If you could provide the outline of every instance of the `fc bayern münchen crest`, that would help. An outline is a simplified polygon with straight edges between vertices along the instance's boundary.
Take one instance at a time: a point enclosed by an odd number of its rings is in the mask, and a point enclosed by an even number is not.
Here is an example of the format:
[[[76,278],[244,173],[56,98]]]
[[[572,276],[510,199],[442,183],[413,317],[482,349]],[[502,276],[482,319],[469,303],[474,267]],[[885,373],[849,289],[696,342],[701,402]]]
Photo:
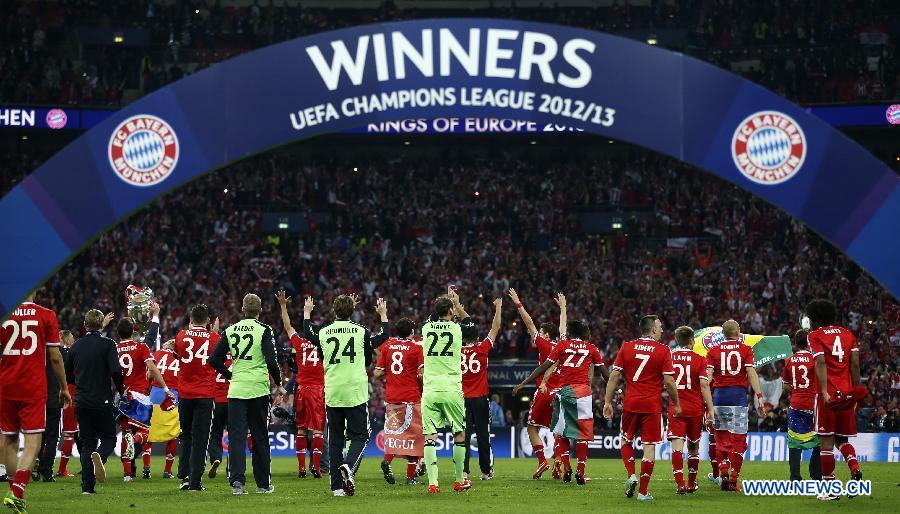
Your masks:
[[[734,162],[743,175],[753,182],[765,185],[774,185],[787,181],[799,171],[805,160],[807,145],[803,130],[795,120],[783,113],[775,111],[760,111],[745,118],[734,132],[731,149]]]
[[[177,165],[179,154],[179,142],[176,134],[167,122],[156,116],[143,114],[133,116],[120,123],[110,137],[108,153],[111,166],[120,178],[131,185],[144,187],[154,185],[166,179]]]

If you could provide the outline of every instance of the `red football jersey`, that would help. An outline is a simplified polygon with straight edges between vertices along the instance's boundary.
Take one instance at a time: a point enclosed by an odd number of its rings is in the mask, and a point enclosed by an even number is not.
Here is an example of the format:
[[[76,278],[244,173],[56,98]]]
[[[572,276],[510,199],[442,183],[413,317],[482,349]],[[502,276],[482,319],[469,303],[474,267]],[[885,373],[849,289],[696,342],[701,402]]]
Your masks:
[[[558,380],[557,387],[580,384],[589,385],[589,372],[591,366],[603,364],[602,358],[598,349],[592,343],[583,341],[579,339],[567,339],[558,342],[553,349],[548,357],[549,361],[558,363],[557,370],[559,377],[552,376],[550,382]]]
[[[707,355],[707,368],[713,370],[712,380],[716,387],[726,387],[733,386],[747,388],[749,384],[745,368],[754,366],[754,359],[752,349],[740,341],[734,340],[726,340],[710,349]]]
[[[623,374],[626,384],[623,406],[624,411],[638,413],[661,413],[662,407],[663,375],[674,375],[673,364],[669,347],[651,338],[641,338],[624,343],[620,349],[612,366],[614,370],[618,370]]]
[[[214,392],[215,403],[228,403],[228,396],[227,398],[230,382],[225,377],[218,373],[216,373]],[[229,354],[226,358],[226,366],[230,371],[232,364],[232,360]]]
[[[156,365],[167,385],[171,389],[178,389],[178,377],[180,364],[178,359],[172,350],[162,349],[155,352],[154,357]],[[151,382],[151,386],[156,385]]]
[[[219,335],[211,332],[203,327],[191,325],[188,330],[181,330],[176,337],[174,352],[180,361],[179,380],[180,384],[179,394],[180,398],[214,398],[215,380],[216,372],[209,362],[209,357],[213,348],[219,339]]]
[[[147,379],[147,369],[146,362],[154,360],[147,345],[142,342],[138,342],[131,340],[125,340],[117,343],[116,347],[119,358],[120,366],[122,370],[124,384],[126,388],[145,395],[149,394],[150,385]]]
[[[814,410],[815,396],[818,391],[813,354],[806,350],[800,350],[785,360],[784,368],[782,377],[785,382],[791,385],[792,389],[790,395],[790,406],[795,409]]]
[[[682,417],[702,416],[705,410],[700,381],[707,381],[706,359],[689,349],[685,348],[677,348],[671,352],[672,366],[675,372],[674,377],[678,392],[679,402],[682,408]],[[675,416],[674,403],[669,401],[669,416]]]
[[[291,338],[292,351],[295,355],[297,370],[297,385],[315,385],[320,386],[324,385],[324,368],[316,345],[294,333]]]
[[[537,348],[538,352],[538,363],[539,365],[546,361],[555,346],[555,342],[550,341],[541,337],[542,336],[536,334],[535,337],[534,344]],[[539,387],[543,380],[543,375],[539,375],[535,382],[535,386]],[[552,375],[550,380],[547,382],[552,382]],[[552,384],[548,383],[548,387]]]
[[[463,380],[462,381],[464,396],[466,398],[475,398],[487,396],[489,394],[487,370],[488,368],[488,356],[492,348],[493,342],[490,338],[486,338],[480,342],[466,345],[465,344],[461,347]]]
[[[60,347],[60,339],[56,314],[51,310],[31,302],[25,302],[15,309],[9,319],[0,324],[0,344],[2,344],[2,359],[0,359],[0,389],[4,398],[12,400],[25,400],[38,399],[47,396],[46,359],[46,347]]]
[[[419,372],[424,366],[424,356],[422,346],[410,339],[390,338],[380,346],[376,364],[376,368],[385,372],[386,383],[385,388],[385,400],[389,403],[417,402],[421,401],[421,389],[419,383]]]
[[[846,328],[832,325],[827,327],[821,327],[810,332],[808,338],[810,349],[814,357],[824,355],[827,372],[827,392],[833,396],[836,391],[849,392],[852,387],[852,382],[850,372],[850,358],[851,352],[859,352],[856,337]]]

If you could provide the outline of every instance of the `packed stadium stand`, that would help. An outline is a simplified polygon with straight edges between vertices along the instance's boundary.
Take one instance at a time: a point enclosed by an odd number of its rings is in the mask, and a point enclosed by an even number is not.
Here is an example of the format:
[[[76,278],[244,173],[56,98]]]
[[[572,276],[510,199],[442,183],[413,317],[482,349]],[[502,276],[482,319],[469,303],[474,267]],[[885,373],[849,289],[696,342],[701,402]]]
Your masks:
[[[318,315],[326,315],[337,292],[358,291],[368,306],[358,320],[375,325],[374,298],[386,297],[394,320],[404,315],[421,322],[443,283],[459,283],[468,307],[487,333],[491,300],[514,286],[536,320],[557,320],[552,295],[558,290],[568,294],[571,315],[589,320],[593,340],[610,363],[621,342],[635,335],[636,313],[660,312],[668,331],[685,322],[697,328],[716,325],[731,316],[742,322],[747,333],[771,334],[792,333],[808,300],[837,291],[844,324],[854,330],[862,348],[863,376],[873,383],[893,383],[873,390],[864,426],[887,430],[897,422],[884,414],[895,410],[900,386],[896,333],[900,310],[896,301],[846,257],[790,216],[724,182],[682,164],[633,148],[551,147],[507,142],[502,153],[477,145],[444,148],[444,156],[435,159],[397,141],[348,153],[338,145],[325,152],[319,143],[254,158],[207,177],[151,205],[97,241],[52,279],[43,293],[65,326],[77,328],[85,308],[123,310],[122,284],[151,285],[166,308],[163,332],[169,335],[186,323],[189,306],[205,301],[224,322],[234,321],[243,291],[257,289],[272,306],[276,289],[284,287],[296,298],[315,296]],[[492,359],[535,359],[536,354],[512,304],[504,307],[504,327]],[[780,397],[780,371],[761,374],[778,385],[773,404]],[[783,429],[780,410],[767,422]],[[266,321],[277,324],[276,310],[267,310]],[[289,343],[282,335],[280,342],[288,358]],[[377,390],[372,402],[373,413],[379,405]],[[448,206],[456,206],[451,216],[442,215]]]
[[[900,304],[839,251],[792,217],[735,187],[678,162],[618,143],[581,139],[574,146],[552,141],[505,140],[502,152],[481,140],[434,141],[389,138],[343,150],[346,140],[296,146],[235,164],[157,201],[99,239],[53,277],[40,294],[41,302],[57,311],[61,326],[78,331],[86,308],[123,310],[125,284],[152,286],[164,306],[164,333],[170,337],[184,324],[190,304],[205,301],[225,323],[232,320],[243,292],[257,289],[272,307],[276,289],[286,287],[296,300],[310,293],[317,298],[317,315],[325,314],[336,291],[360,291],[368,307],[360,321],[374,325],[374,297],[388,297],[391,316],[423,320],[426,306],[447,282],[460,282],[464,301],[486,332],[491,301],[514,285],[536,320],[557,319],[550,295],[562,290],[569,296],[570,315],[587,319],[602,355],[611,363],[621,342],[635,335],[637,313],[659,312],[668,331],[685,322],[696,328],[721,324],[729,316],[739,320],[748,334],[791,334],[798,326],[798,316],[807,301],[826,294],[838,302],[841,320],[860,340],[863,381],[872,392],[857,413],[860,431],[896,432],[900,379]],[[473,2],[477,7],[429,7],[425,1],[386,2],[360,10],[361,2],[223,1],[73,0],[54,2],[13,1],[0,15],[0,104],[122,106],[188,74],[256,48],[313,33],[372,22],[456,16],[528,19],[610,32],[682,52],[734,71],[800,104],[886,101],[900,98],[900,69],[895,46],[900,33],[900,3],[891,0],[787,2],[750,1],[634,2]],[[44,134],[5,142],[0,160],[0,195],[4,194],[73,136]],[[533,362],[536,355],[512,305],[504,305],[504,328],[491,359]],[[772,366],[759,373],[775,407],[765,420],[750,419],[762,430],[786,430],[786,406],[781,397],[780,370]],[[862,131],[850,134],[896,169],[900,153],[895,139]],[[503,399],[511,422],[519,423],[528,406],[507,395]],[[372,417],[383,417],[381,382],[373,379]],[[601,418],[601,384],[595,393],[597,428],[617,428]],[[264,315],[277,326],[274,309]],[[283,359],[290,347],[282,334]]]

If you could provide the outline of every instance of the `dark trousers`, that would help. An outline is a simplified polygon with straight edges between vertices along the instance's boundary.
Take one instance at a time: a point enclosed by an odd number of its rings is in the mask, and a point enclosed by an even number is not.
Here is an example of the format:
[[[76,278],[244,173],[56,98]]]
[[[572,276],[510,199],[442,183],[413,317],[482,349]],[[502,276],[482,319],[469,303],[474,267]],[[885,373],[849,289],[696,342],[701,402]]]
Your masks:
[[[800,468],[802,456],[802,450],[798,448],[789,448],[789,456],[790,480],[801,480]],[[809,462],[808,469],[810,479],[817,480],[821,480],[820,453],[820,447],[815,447],[812,452]]]
[[[326,407],[326,412],[328,427],[328,442],[330,465],[329,470],[332,490],[343,489],[343,481],[339,471],[340,466],[347,464],[354,473],[357,471],[370,437],[370,432],[367,402],[354,407]],[[345,444],[347,439],[351,441],[346,457],[343,453]]]
[[[469,474],[469,466],[471,442],[471,437],[474,433],[477,437],[480,470],[484,474],[490,473],[492,466],[492,459],[490,437],[490,418],[488,397],[469,398],[465,399],[466,420],[465,447],[465,460],[464,471]]]
[[[268,433],[268,420],[270,401],[268,395],[250,399],[229,399],[228,411],[229,457],[229,479],[232,484],[236,483],[246,484],[246,453],[248,429],[253,439],[252,466],[257,487],[266,488],[270,485],[271,456]]]
[[[116,445],[116,425],[112,408],[108,407],[97,409],[87,409],[76,406],[76,416],[79,426],[82,443],[80,458],[82,469],[82,491],[94,491],[96,480],[91,456],[92,452],[98,452],[104,464]]]
[[[213,462],[217,460],[221,462],[223,458],[223,447],[222,443],[224,432],[228,422],[228,402],[217,402],[214,407],[212,423],[208,448],[209,461]]]
[[[56,454],[57,446],[59,442],[62,410],[57,401],[52,403],[48,400],[46,411],[46,424],[45,431],[42,436],[42,447],[39,456],[39,472],[42,477],[52,477],[54,472],[54,465]]]
[[[189,478],[189,484],[192,489],[200,486],[206,459],[206,450],[208,446],[213,413],[214,402],[213,398],[202,398],[198,399],[181,397],[179,401],[179,417],[181,429],[180,439],[181,451],[179,458],[178,477],[182,480]]]

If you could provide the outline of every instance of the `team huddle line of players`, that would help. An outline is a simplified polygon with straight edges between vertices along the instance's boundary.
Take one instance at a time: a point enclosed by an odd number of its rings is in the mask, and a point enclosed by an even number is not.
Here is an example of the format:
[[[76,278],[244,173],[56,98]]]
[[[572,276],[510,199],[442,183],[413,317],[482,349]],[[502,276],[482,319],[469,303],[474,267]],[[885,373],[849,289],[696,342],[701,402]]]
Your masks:
[[[725,490],[737,490],[746,441],[749,387],[761,399],[751,348],[740,341],[740,327],[733,319],[723,323],[724,340],[702,357],[692,351],[693,330],[685,325],[674,330],[678,348],[672,350],[660,340],[664,329],[657,315],[642,316],[639,323],[641,337],[623,344],[609,372],[583,320],[568,321],[565,295],[556,295],[560,316],[558,327],[548,322],[536,327],[513,288],[508,293],[539,350],[539,366],[513,390],[514,395],[533,382],[537,388],[529,410],[528,431],[539,464],[532,477],[538,479],[551,467],[538,433],[541,426],[555,433],[553,477],[586,484],[587,442],[593,439],[593,406],[591,386],[597,372],[607,381],[603,415],[612,418],[614,394],[624,382],[621,455],[626,471],[625,495],[648,501],[655,447],[666,437],[673,442],[672,464],[678,495],[697,491],[700,433],[705,425],[710,431],[711,478]],[[312,476],[320,478],[326,423],[329,439],[331,490],[336,497],[356,494],[355,476],[371,434],[368,419],[368,368],[374,364],[374,375],[386,377],[386,403],[420,406],[424,455],[407,455],[406,483],[412,486],[423,472],[428,474],[428,493],[438,493],[437,433],[447,427],[453,435],[454,491],[471,489],[467,441],[476,433],[482,480],[494,478],[490,448],[487,369],[489,352],[500,330],[502,299],[497,299],[488,337],[479,341],[476,327],[453,286],[432,304],[432,312],[416,338],[412,319],[397,320],[392,338],[385,301],[376,301],[381,324],[377,335],[351,320],[359,302],[357,295],[339,295],[332,304],[334,321],[318,327],[311,322],[314,300],[304,301],[302,333],[292,327],[288,310],[291,299],[282,291],[277,294],[283,326],[296,356],[297,384],[294,403],[299,478],[306,477],[307,436],[312,435]],[[177,475],[184,490],[201,490],[208,453],[212,479],[222,461],[222,432],[227,424],[233,454],[227,473],[233,494],[246,494],[244,444],[257,441],[251,452],[258,493],[272,493],[267,425],[272,407],[284,398],[272,329],[258,320],[263,304],[257,295],[247,294],[241,306],[244,319],[222,330],[203,304],[191,309],[191,324],[151,356],[159,334],[159,305],[152,302],[145,326],[128,317],[119,320],[108,375],[122,397],[115,417],[123,434],[121,452],[126,483],[136,474],[131,461],[143,446],[144,477],[149,478],[149,423],[153,404],[179,409],[181,453]],[[85,315],[86,336],[73,343],[65,359],[59,350],[61,339],[54,312],[33,303],[33,295],[2,324],[0,375],[0,454],[7,469],[15,469],[4,504],[25,513],[25,490],[46,423],[46,359],[59,383],[62,408],[71,409],[73,395],[79,423],[93,400],[85,395],[89,380],[77,356],[90,351],[90,337],[109,340],[99,334],[114,317],[92,310]],[[852,407],[865,391],[859,385],[859,357],[854,335],[835,323],[836,309],[828,300],[815,300],[806,308],[813,330],[796,341],[799,350],[785,365],[786,388],[791,392],[790,426],[819,436],[821,478],[834,480],[836,442],[856,480],[862,477],[849,437],[857,435]],[[105,477],[104,464],[111,451],[108,434],[98,429],[82,449],[82,490],[89,495]],[[58,476],[71,476],[66,468],[72,445],[66,442],[79,427],[64,415],[64,445]],[[167,441],[165,477],[170,477],[177,443]],[[386,481],[395,484],[389,451],[380,465]],[[644,452],[638,476],[633,443],[640,434]],[[669,396],[667,431],[662,415],[662,391]],[[682,450],[687,442],[689,478],[685,482]],[[19,432],[25,435],[25,451],[17,458]],[[577,462],[574,471],[569,460],[573,440]],[[66,381],[75,381],[74,396]]]

